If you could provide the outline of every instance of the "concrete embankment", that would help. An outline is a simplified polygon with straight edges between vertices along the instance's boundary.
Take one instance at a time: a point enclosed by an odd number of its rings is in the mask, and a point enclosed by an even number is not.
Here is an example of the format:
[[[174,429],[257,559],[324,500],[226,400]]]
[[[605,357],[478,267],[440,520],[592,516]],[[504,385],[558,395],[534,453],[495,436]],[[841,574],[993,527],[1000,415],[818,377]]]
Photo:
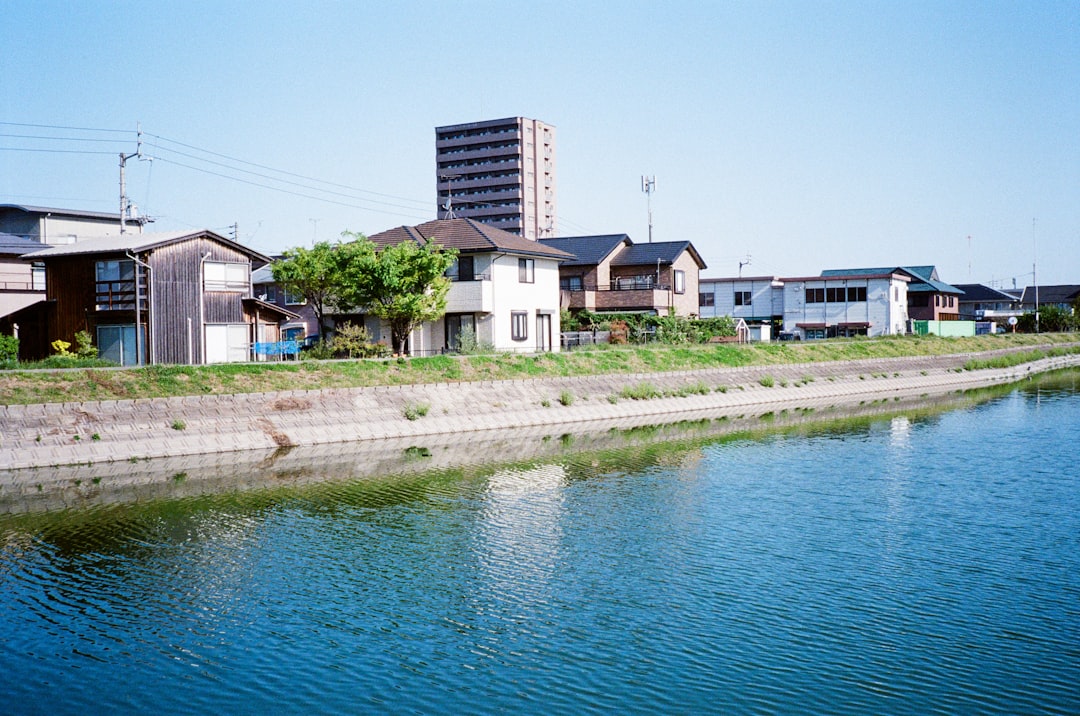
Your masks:
[[[894,399],[931,396],[1022,379],[1035,373],[1080,365],[1080,355],[1058,356],[1009,368],[966,371],[960,368],[972,355],[960,355],[715,369],[679,372],[420,385],[52,404],[0,406],[0,470],[9,471],[64,465],[135,462],[143,459],[389,440],[476,439],[510,429],[544,428],[565,431],[605,422],[634,425],[802,408],[844,407],[882,398]],[[633,400],[622,395],[627,386],[655,397]]]

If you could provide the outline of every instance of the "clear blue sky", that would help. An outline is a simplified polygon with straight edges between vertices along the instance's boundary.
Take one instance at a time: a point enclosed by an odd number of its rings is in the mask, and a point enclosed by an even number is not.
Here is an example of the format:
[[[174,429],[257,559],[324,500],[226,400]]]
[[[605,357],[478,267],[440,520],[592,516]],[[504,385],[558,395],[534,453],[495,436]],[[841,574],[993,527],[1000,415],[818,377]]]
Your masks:
[[[943,281],[1029,284],[1036,257],[1040,284],[1080,283],[1080,2],[571,2],[71,2],[8,0],[0,24],[0,202],[115,211],[118,206],[118,152],[134,152],[138,122],[155,162],[128,162],[129,194],[142,211],[157,218],[153,230],[239,226],[240,240],[264,252],[336,237],[345,229],[369,233],[435,218],[434,126],[518,115],[543,120],[557,127],[559,234],[623,233],[647,241],[647,211],[639,177],[655,174],[654,239],[693,241],[709,265],[706,276],[736,276],[740,259],[752,258],[743,275],[811,275],[828,268],[936,263]]]

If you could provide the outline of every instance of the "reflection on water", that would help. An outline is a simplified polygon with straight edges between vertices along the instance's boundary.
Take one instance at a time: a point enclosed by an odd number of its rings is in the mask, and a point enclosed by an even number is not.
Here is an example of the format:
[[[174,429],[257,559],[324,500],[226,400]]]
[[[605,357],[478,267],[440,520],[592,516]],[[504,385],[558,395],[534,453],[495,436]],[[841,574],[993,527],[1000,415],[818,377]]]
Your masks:
[[[1072,466],[1080,425],[1080,392],[1075,371],[921,410],[875,406],[866,418],[794,414],[593,432],[567,436],[514,433],[455,452],[452,443],[239,457],[230,476],[228,460],[144,465],[127,484],[76,468],[37,475],[41,489],[7,498],[9,515],[0,517],[0,661],[6,713],[211,712],[716,712],[1071,712],[1080,699],[1080,480]]]

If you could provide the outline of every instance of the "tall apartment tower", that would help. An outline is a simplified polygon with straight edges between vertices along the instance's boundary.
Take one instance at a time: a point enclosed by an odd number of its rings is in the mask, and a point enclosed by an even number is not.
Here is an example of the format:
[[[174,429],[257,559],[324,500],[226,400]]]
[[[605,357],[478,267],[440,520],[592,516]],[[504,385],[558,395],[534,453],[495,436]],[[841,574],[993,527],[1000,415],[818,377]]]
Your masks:
[[[539,121],[521,117],[510,118],[436,127],[436,146],[438,218],[469,218],[534,240],[556,236],[555,127]]]

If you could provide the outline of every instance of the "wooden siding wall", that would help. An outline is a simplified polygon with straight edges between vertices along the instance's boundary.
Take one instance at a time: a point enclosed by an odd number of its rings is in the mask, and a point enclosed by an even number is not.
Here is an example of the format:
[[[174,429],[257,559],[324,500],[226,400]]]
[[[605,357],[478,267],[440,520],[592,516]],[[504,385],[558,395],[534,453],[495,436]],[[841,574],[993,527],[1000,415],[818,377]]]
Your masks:
[[[204,237],[156,248],[147,261],[151,266],[154,297],[155,360],[160,363],[188,363],[189,348],[195,364],[202,361],[203,323],[244,323],[245,319],[242,302],[245,292],[202,292],[202,257],[209,253],[208,261],[218,261],[248,263],[250,258],[245,254]],[[200,294],[202,302],[200,317]]]
[[[49,298],[56,298],[54,320],[49,327],[47,343],[57,340],[63,340],[74,344],[74,334],[85,329],[94,334],[94,327],[90,318],[95,302],[95,261],[94,257],[78,256],[56,258],[47,262],[46,275],[46,293]]]

